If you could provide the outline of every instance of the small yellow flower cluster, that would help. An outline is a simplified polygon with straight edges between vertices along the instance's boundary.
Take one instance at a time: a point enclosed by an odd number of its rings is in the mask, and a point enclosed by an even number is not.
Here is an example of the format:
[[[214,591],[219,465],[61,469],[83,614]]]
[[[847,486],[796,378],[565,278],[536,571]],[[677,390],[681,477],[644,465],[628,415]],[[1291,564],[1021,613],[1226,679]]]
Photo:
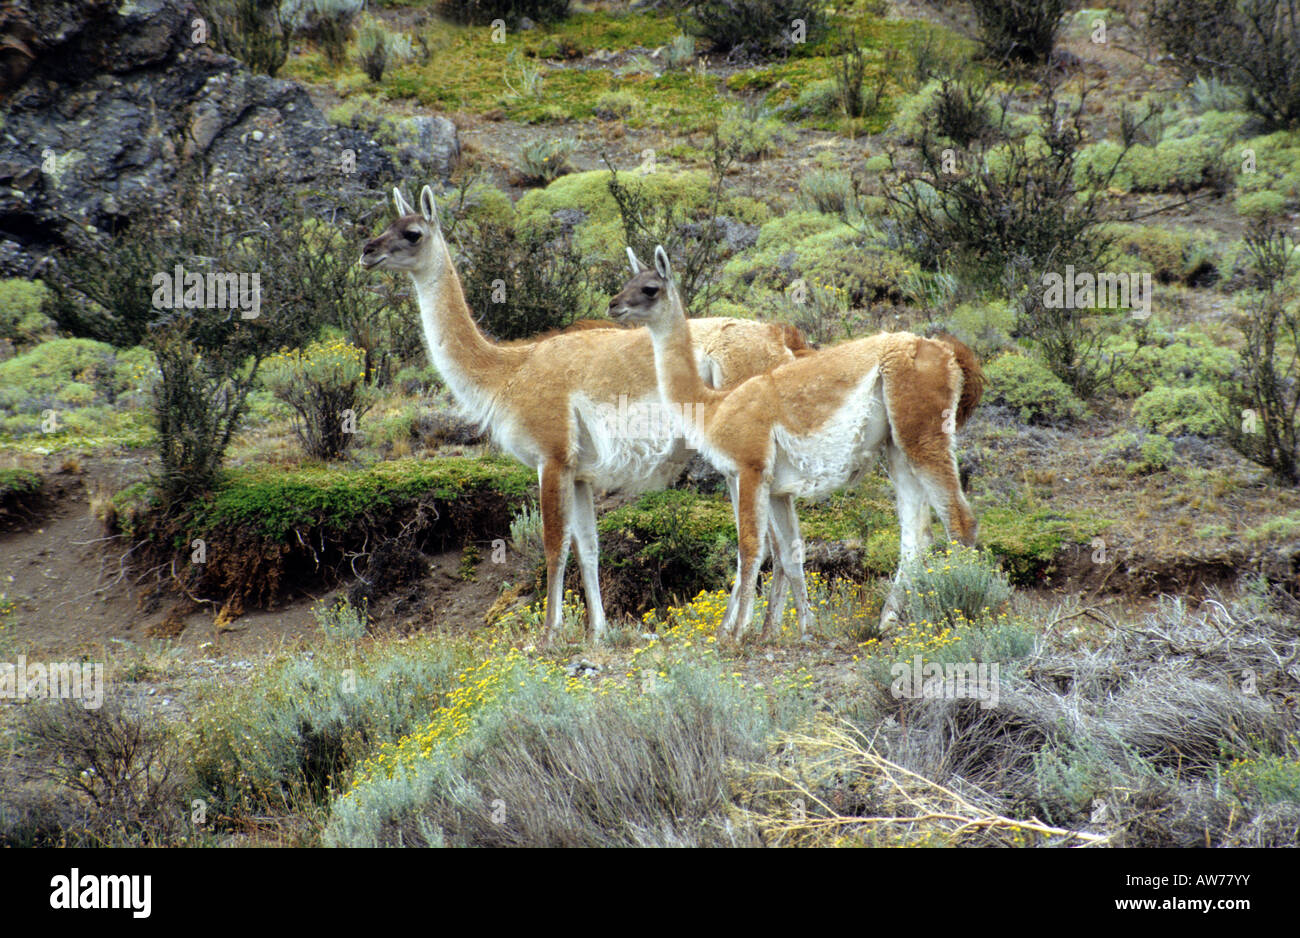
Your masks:
[[[483,633],[489,639],[489,648],[507,647],[534,640],[541,635],[545,619],[545,598],[519,608],[508,611],[492,622],[490,628]],[[564,590],[561,631],[564,636],[581,636],[585,627],[586,609],[584,600],[572,590]]]
[[[642,616],[642,623],[645,630],[654,632],[660,642],[666,645],[681,645],[688,647],[696,643],[707,644],[716,641],[716,632],[725,613],[729,595],[726,590],[700,591],[694,599],[682,606],[669,606],[662,617],[653,609]]]
[[[778,674],[771,682],[773,690],[778,696],[784,693],[810,690],[814,685],[815,681],[814,677],[804,666],[800,666],[794,672],[787,674]]]
[[[944,649],[967,639],[977,632],[987,629],[990,623],[986,620],[971,621],[958,610],[954,610],[952,623],[937,624],[926,620],[907,623],[886,639],[873,638],[858,644],[863,656],[868,660],[883,661],[910,661],[919,655],[923,664],[940,660],[939,653]],[[1004,621],[1008,617],[1004,612],[997,618]]]
[[[591,692],[589,685],[568,675],[559,665],[547,661],[531,659],[518,649],[511,648],[503,655],[489,657],[476,666],[464,669],[457,675],[455,688],[450,692],[446,705],[436,710],[425,726],[393,743],[385,744],[359,767],[353,778],[351,792],[377,778],[389,778],[411,769],[419,762],[432,756],[435,750],[446,747],[453,753],[458,742],[474,728],[477,717],[485,706],[533,681],[553,683],[571,694]]]
[[[647,611],[642,618],[643,630],[656,633],[660,641],[670,645],[696,642],[713,643],[726,610],[729,594],[726,590],[700,591],[694,599],[682,606],[669,606],[662,617],[656,610]],[[859,628],[871,618],[872,612],[859,596],[860,586],[852,581],[837,579],[829,582],[819,571],[808,571],[805,576],[813,631],[833,632]],[[770,574],[765,574],[754,605],[754,619],[750,626],[756,628],[766,615],[770,592]],[[781,635],[798,636],[797,609],[788,600],[781,621]]]
[[[1292,801],[1300,790],[1300,760],[1267,752],[1254,752],[1249,754],[1234,757],[1224,771],[1225,779],[1240,798],[1250,798],[1265,789],[1284,800]],[[1293,734],[1288,740],[1286,750],[1292,753],[1300,749],[1300,742]],[[1262,747],[1266,745],[1253,733],[1249,738],[1255,746]]]
[[[264,364],[268,384],[274,388],[277,384],[292,383],[308,379],[321,383],[346,384],[364,379],[365,367],[365,351],[342,339],[333,339],[312,344],[303,349],[283,349],[267,358]]]

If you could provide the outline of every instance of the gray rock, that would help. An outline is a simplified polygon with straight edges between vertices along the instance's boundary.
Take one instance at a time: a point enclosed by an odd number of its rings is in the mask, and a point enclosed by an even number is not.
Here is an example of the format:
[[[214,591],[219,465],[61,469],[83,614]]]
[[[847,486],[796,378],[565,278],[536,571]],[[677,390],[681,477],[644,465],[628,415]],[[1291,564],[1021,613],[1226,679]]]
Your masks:
[[[570,232],[578,225],[585,221],[588,216],[585,212],[577,209],[568,208],[557,210],[551,214],[551,218],[558,223],[562,225],[566,234]]]
[[[697,452],[692,451],[690,459],[677,480],[676,487],[689,487],[701,492],[726,492],[726,480],[722,473],[718,472],[709,461]]]
[[[427,169],[447,178],[458,164],[461,151],[456,125],[450,119],[440,116],[417,116],[404,121],[403,129],[414,141],[412,155]]]
[[[0,57],[0,89],[8,107],[0,140],[0,215],[8,220],[0,239],[0,275],[30,276],[51,248],[69,241],[76,220],[106,230],[137,216],[157,217],[176,201],[176,184],[188,162],[201,157],[208,161],[215,177],[235,182],[265,173],[341,196],[348,190],[383,190],[396,176],[393,160],[380,148],[369,146],[360,132],[328,124],[300,85],[252,73],[238,61],[192,42],[192,22],[200,15],[190,0],[138,0],[120,5],[110,0],[37,0],[0,19],[0,50],[10,49],[9,58]],[[343,172],[347,150],[355,158],[355,172]]]
[[[717,216],[712,221],[715,236],[720,239],[724,257],[728,257],[756,244],[760,226],[747,224],[725,216]],[[692,222],[681,226],[681,232],[692,238],[699,238],[707,222]]]
[[[1082,60],[1075,54],[1064,48],[1054,48],[1050,54],[1048,64],[1051,69],[1061,72],[1075,71],[1082,66]]]
[[[519,20],[518,29],[522,31],[529,31],[536,28],[536,25],[529,17],[525,16]]]
[[[31,188],[40,180],[41,172],[39,164],[27,164],[6,162],[0,164],[0,184],[9,186],[19,191],[19,197],[21,197],[21,191]]]
[[[567,675],[571,677],[582,677],[588,675],[594,675],[599,673],[603,670],[602,666],[584,659],[573,662],[566,666],[565,670]]]
[[[748,224],[723,216],[715,218],[715,224],[720,230],[721,237],[729,250],[733,253],[748,249],[756,244],[761,226]]]

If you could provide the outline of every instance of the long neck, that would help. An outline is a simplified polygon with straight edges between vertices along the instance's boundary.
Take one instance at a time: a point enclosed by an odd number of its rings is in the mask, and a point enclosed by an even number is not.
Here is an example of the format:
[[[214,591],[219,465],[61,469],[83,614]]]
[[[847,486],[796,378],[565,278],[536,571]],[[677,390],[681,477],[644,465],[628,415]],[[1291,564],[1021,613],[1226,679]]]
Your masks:
[[[706,423],[726,395],[708,386],[698,373],[690,329],[679,294],[674,286],[670,292],[670,313],[660,321],[650,324],[649,329],[654,349],[656,373],[661,398],[667,405],[695,405],[688,410],[684,407],[682,412],[692,414],[697,425]]]
[[[412,273],[424,335],[432,361],[454,394],[463,401],[479,401],[495,392],[531,350],[531,346],[502,347],[492,343],[478,328],[466,303],[461,283],[445,242],[440,238],[434,250],[434,262],[428,268]]]

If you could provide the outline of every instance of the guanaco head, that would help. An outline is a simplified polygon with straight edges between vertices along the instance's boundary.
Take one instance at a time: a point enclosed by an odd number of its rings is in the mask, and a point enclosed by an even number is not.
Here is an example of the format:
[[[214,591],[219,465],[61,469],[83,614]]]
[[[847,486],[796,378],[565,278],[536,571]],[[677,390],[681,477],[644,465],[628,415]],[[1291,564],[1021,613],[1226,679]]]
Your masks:
[[[445,253],[441,250],[442,238],[432,191],[426,184],[420,194],[420,214],[416,212],[406,201],[396,187],[392,192],[399,217],[382,234],[368,242],[363,249],[359,263],[366,269],[384,269],[416,273],[436,265]]]
[[[639,261],[630,247],[627,250],[633,277],[609,303],[609,316],[620,322],[651,327],[669,322],[681,307],[676,301],[676,289],[667,253],[662,246],[657,246],[655,252],[655,267],[647,270]]]

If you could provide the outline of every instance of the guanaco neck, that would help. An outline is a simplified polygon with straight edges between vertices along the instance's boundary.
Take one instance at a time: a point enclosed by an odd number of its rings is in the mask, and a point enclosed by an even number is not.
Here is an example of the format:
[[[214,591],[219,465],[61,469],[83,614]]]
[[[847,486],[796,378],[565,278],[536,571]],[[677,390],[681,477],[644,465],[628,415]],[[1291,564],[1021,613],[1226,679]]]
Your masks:
[[[479,330],[466,303],[461,282],[452,262],[445,240],[440,237],[433,249],[433,263],[421,270],[412,272],[424,336],[432,361],[457,398],[481,400],[484,395],[492,396],[504,386],[520,363],[531,353],[533,345],[505,347],[493,343]]]
[[[695,405],[688,408],[682,407],[682,413],[691,415],[695,424],[702,429],[709,421],[726,395],[706,384],[697,369],[690,328],[679,293],[674,284],[669,290],[669,310],[667,315],[647,323],[654,349],[656,373],[661,398],[668,406]]]

